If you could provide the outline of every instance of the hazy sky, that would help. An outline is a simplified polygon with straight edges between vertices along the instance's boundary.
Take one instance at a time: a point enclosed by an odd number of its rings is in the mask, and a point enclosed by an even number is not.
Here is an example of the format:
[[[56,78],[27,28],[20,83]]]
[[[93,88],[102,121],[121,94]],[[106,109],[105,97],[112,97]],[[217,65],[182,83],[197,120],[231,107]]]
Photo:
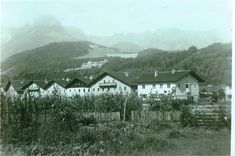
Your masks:
[[[216,29],[225,32],[230,32],[232,16],[232,11],[231,0],[2,0],[2,12],[1,19],[4,26],[10,26],[19,27],[33,22],[42,16],[51,15],[58,19],[63,25],[72,26],[76,26],[87,34],[100,35],[110,35],[114,33],[120,33],[154,31],[159,28],[176,28],[194,30],[207,30]]]

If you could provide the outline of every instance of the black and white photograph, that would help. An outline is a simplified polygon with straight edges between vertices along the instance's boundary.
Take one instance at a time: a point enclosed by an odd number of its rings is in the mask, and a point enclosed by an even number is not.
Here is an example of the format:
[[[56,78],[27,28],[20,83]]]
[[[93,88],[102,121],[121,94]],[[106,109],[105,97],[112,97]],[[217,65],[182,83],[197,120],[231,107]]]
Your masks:
[[[1,22],[0,44],[1,48],[0,71],[0,156],[184,156],[235,156],[235,150],[235,24],[235,0],[230,0],[0,0],[1,12],[0,16]]]

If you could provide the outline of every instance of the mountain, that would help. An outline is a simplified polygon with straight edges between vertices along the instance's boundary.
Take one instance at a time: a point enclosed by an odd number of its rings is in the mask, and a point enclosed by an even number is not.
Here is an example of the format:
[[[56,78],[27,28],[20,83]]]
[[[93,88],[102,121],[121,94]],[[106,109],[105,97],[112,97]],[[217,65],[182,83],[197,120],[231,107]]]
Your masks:
[[[20,28],[4,29],[6,30],[4,36],[1,36],[2,43],[2,47],[1,60],[3,60],[12,55],[23,51],[39,47],[48,44],[48,43],[64,41],[75,41],[82,40],[86,39],[86,35],[81,32],[78,28],[64,27],[58,20],[51,16],[47,16],[41,18],[31,25],[26,25]]]
[[[157,29],[156,31],[152,32],[131,33],[123,34],[122,33],[104,37],[98,36],[88,36],[89,40],[99,44],[110,46],[112,46],[120,42],[129,42],[133,44],[137,45],[145,49],[148,48],[156,48],[166,50],[173,50],[171,51],[180,50],[184,50],[193,45],[197,46],[198,48],[202,48],[216,42],[229,42],[231,41],[231,37],[227,35],[217,31],[195,31],[183,30],[174,28],[172,29]]]
[[[182,50],[174,53],[169,51],[152,48],[145,49],[139,52],[138,58],[107,58],[108,62],[102,66],[102,69],[95,69],[83,70],[70,73],[66,73],[62,72],[66,69],[71,68],[76,68],[80,67],[82,63],[89,61],[103,60],[106,53],[119,53],[114,49],[86,41],[80,41],[78,42],[64,42],[52,43],[32,50],[28,50],[17,54],[10,57],[3,62],[2,63],[2,78],[27,79],[58,78],[59,76],[64,77],[69,74],[73,77],[99,72],[102,70],[125,71],[131,71],[135,73],[141,73],[144,71],[151,71],[158,70],[163,71],[175,69],[178,70],[193,70],[199,74],[207,83],[224,84],[231,84],[231,78],[232,44],[215,43],[203,48],[198,49],[192,45],[188,50]]]
[[[173,50],[173,51],[186,49],[191,46],[194,45],[200,48],[204,47],[215,42],[231,42],[231,37],[221,33],[217,31],[192,31],[177,29],[176,28],[158,29],[152,32],[149,31],[137,33],[116,34],[109,36],[101,36],[87,35],[81,31],[78,27],[72,26],[66,26],[62,25],[60,21],[51,16],[45,16],[32,23],[19,28],[14,28],[4,27],[1,36],[1,43],[2,47],[1,60],[3,61],[8,57],[23,51],[32,49],[51,43],[55,42],[68,41],[80,41],[85,40],[89,41],[109,47],[114,47],[121,51],[126,52],[136,52],[143,49],[150,48],[154,48],[166,50]]]

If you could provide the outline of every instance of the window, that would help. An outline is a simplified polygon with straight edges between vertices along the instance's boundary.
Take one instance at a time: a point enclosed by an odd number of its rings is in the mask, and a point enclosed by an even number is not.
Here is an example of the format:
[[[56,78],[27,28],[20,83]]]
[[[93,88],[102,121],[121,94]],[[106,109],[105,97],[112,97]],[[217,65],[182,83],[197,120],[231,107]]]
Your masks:
[[[187,82],[186,85],[186,89],[189,88],[189,84]]]
[[[167,84],[167,88],[170,88],[170,84]]]
[[[110,91],[110,88],[106,89],[109,91]]]
[[[104,88],[102,88],[102,91],[104,91]]]
[[[163,84],[160,84],[160,88],[163,88]]]
[[[142,89],[145,89],[145,85],[142,85]]]
[[[197,85],[197,84],[195,82],[194,87],[195,89]]]
[[[93,88],[93,91],[95,91],[95,88]]]
[[[114,82],[114,79],[111,81]]]
[[[153,84],[152,87],[155,88],[156,88],[155,84]]]
[[[105,79],[104,82],[105,84]]]
[[[85,89],[83,89],[83,92],[85,92]]]
[[[124,87],[124,90],[126,90],[126,87]]]
[[[99,92],[99,87],[98,90]]]
[[[88,89],[88,92],[90,92],[90,89]]]
[[[79,91],[80,93],[80,88]]]

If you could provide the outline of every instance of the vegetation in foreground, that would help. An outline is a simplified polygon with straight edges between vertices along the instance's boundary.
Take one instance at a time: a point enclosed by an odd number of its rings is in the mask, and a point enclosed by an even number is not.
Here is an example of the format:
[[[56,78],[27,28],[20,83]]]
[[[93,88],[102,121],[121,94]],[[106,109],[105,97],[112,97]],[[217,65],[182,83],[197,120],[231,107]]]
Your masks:
[[[89,126],[81,126],[79,130],[75,132],[53,131],[54,135],[44,132],[45,139],[38,142],[34,142],[25,145],[21,144],[9,144],[2,147],[2,153],[9,155],[63,155],[117,155],[184,155],[229,155],[230,149],[230,131],[227,129],[218,130],[198,128],[187,128],[179,127],[177,123],[171,123],[161,122],[153,120],[145,123],[121,122],[122,121],[105,123]],[[49,144],[50,141],[53,144]]]
[[[131,110],[135,110],[140,109],[140,100],[136,97],[132,97],[127,103],[125,116],[127,117],[125,122],[120,121],[104,122],[98,121],[92,117],[86,118],[80,114],[80,112],[101,111],[106,112],[119,111],[123,113],[125,97],[118,95],[114,97],[111,95],[103,95],[98,97],[75,97],[75,99],[63,99],[59,97],[54,97],[54,99],[24,99],[22,102],[16,99],[1,101],[5,105],[1,105],[3,112],[1,117],[4,128],[2,136],[3,140],[3,145],[1,148],[2,153],[8,155],[12,155],[16,154],[20,155],[175,155],[179,154],[196,155],[206,154],[217,155],[225,155],[229,154],[230,142],[230,125],[215,124],[215,127],[201,128],[194,126],[195,119],[183,101],[173,101],[167,97],[163,97],[160,101],[150,100],[151,109],[164,111],[177,110],[183,111],[179,121],[161,121],[156,119],[140,122],[130,121],[129,115]]]

